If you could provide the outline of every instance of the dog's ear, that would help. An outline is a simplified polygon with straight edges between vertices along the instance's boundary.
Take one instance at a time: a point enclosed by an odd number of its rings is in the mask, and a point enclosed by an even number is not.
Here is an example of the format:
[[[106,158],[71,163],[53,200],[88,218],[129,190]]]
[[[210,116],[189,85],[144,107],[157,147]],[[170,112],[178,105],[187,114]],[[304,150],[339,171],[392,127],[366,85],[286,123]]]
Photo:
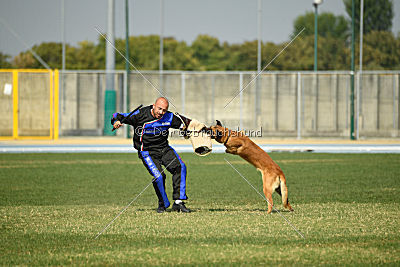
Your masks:
[[[220,126],[222,127],[222,125],[220,121],[218,120],[216,120],[217,124],[215,125]]]

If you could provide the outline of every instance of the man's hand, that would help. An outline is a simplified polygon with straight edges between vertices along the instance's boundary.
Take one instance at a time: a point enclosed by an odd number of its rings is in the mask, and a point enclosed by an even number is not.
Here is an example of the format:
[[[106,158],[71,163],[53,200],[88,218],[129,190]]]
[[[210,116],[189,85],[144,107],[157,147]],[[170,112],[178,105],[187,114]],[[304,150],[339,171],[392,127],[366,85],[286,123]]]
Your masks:
[[[115,121],[113,125],[114,128],[116,129],[120,128],[123,124],[119,121]]]

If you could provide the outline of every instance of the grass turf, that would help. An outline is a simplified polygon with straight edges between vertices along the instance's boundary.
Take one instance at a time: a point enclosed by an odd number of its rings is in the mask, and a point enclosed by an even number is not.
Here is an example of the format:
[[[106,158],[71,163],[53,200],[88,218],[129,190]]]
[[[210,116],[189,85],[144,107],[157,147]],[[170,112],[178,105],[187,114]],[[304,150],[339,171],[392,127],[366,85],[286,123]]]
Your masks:
[[[353,265],[400,264],[400,197],[400,155],[382,154],[335,154],[271,153],[272,158],[276,160],[286,174],[290,200],[295,212],[291,213],[284,211],[280,199],[274,193],[274,204],[289,221],[305,235],[304,240],[276,213],[266,214],[266,202],[225,162],[224,157],[230,162],[262,193],[261,175],[254,168],[238,157],[225,154],[213,154],[204,158],[182,153],[182,157],[188,167],[187,192],[190,199],[186,204],[195,211],[189,215],[171,212],[156,214],[156,199],[152,185],[123,213],[105,233],[94,241],[94,237],[152,180],[136,154],[0,154],[0,265],[65,265],[69,264],[112,265],[284,265]],[[171,175],[167,174],[167,194],[171,196]]]

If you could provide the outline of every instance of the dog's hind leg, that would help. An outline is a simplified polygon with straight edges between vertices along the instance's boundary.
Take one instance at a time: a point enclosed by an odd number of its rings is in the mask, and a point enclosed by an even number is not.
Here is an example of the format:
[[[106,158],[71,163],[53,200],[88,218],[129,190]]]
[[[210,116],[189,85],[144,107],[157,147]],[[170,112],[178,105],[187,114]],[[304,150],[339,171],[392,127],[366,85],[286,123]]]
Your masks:
[[[272,212],[273,204],[272,194],[274,191],[279,185],[279,180],[275,179],[277,178],[272,176],[268,173],[262,173],[263,185],[263,191],[268,202],[268,214]]]
[[[272,211],[273,203],[272,194],[272,190],[271,190],[265,186],[264,186],[263,190],[266,198],[268,201],[268,209],[267,213],[270,214]]]

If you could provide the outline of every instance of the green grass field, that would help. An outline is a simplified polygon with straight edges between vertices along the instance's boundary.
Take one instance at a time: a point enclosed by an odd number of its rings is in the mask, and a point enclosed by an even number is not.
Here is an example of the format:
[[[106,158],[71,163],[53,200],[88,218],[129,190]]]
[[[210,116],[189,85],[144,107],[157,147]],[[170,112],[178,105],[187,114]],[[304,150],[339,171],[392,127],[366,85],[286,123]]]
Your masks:
[[[305,235],[303,240],[276,212],[268,215],[266,211],[267,203],[224,161],[225,157],[262,193],[261,176],[254,168],[238,157],[231,155],[215,154],[202,158],[189,154],[181,154],[188,168],[187,194],[190,198],[186,205],[195,211],[189,215],[172,212],[161,214],[155,213],[156,199],[152,185],[123,213],[105,233],[95,240],[95,236],[150,182],[151,178],[135,154],[0,154],[0,265],[7,265],[201,265],[372,265],[381,264],[400,265],[400,155],[384,154],[337,154],[271,153],[272,157],[281,167],[286,174],[290,200],[295,212],[291,213],[284,211],[278,195],[274,193],[274,204],[288,220]],[[167,184],[167,194],[172,196],[171,177],[168,173]]]

